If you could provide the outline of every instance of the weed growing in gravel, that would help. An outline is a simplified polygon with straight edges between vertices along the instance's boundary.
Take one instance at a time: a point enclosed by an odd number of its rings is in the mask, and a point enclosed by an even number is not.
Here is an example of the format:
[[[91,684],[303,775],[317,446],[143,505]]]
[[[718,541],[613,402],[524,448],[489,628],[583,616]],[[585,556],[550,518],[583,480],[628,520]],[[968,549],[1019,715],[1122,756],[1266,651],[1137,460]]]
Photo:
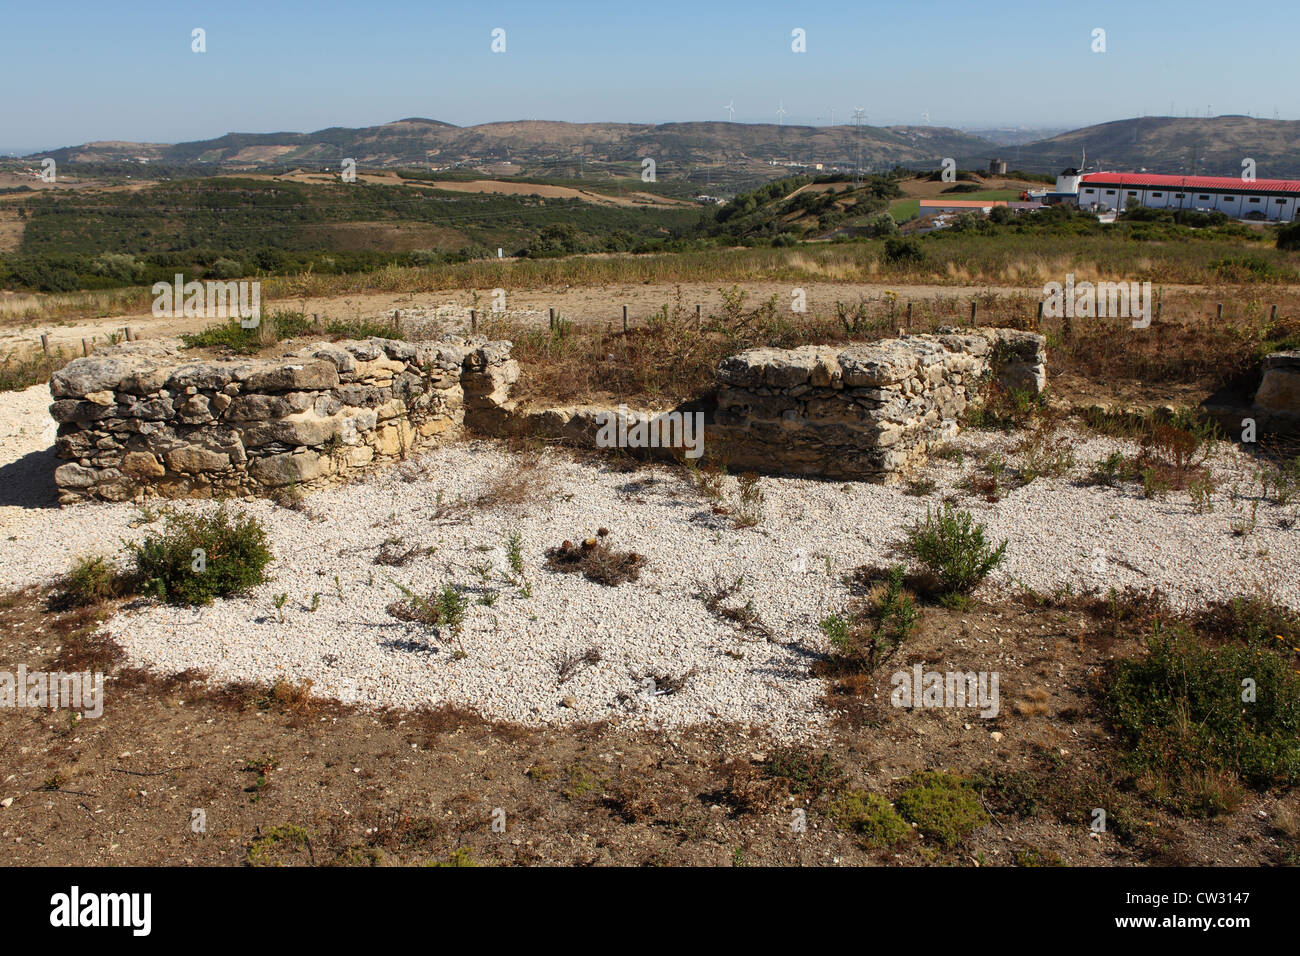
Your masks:
[[[1018,457],[1016,462],[1017,476],[1021,485],[1027,485],[1041,477],[1062,477],[1069,474],[1075,466],[1075,459],[1071,441],[1067,436],[1056,436],[1050,426],[1041,425],[1017,446]]]
[[[517,576],[522,576],[524,569],[524,565],[522,552],[523,540],[521,532],[514,528],[507,534],[504,548],[508,565],[513,573]]]
[[[950,442],[945,442],[934,449],[931,453],[931,457],[940,460],[952,462],[960,467],[964,462],[964,453],[961,448]]]
[[[737,483],[738,497],[732,508],[736,528],[747,528],[755,526],[762,521],[765,495],[759,484],[760,478],[751,472],[738,476]]]
[[[911,479],[905,483],[904,490],[907,495],[917,497],[927,497],[933,493],[937,486],[936,482],[931,479]]]
[[[1214,511],[1213,495],[1216,487],[1212,478],[1207,474],[1192,479],[1188,484],[1187,490],[1194,513],[1200,514]]]
[[[762,620],[751,600],[746,600],[744,606],[728,605],[727,601],[742,589],[744,581],[743,575],[727,583],[720,575],[715,574],[712,584],[708,586],[701,586],[695,595],[713,616],[739,626],[742,631],[753,633],[762,638],[769,639],[773,638],[773,632]]]
[[[391,582],[403,593],[405,600],[391,603],[386,610],[392,616],[402,620],[421,624],[432,629],[439,639],[446,641],[444,634],[448,634],[455,638],[458,646],[456,658],[465,657],[465,650],[460,638],[468,607],[468,601],[459,588],[449,583],[428,597],[424,597],[390,578]]]
[[[1007,544],[1005,540],[995,547],[986,541],[984,525],[975,523],[970,512],[956,510],[946,504],[939,510],[927,509],[926,519],[913,525],[899,547],[903,553],[919,562],[934,579],[935,591],[942,597],[952,599],[970,594],[990,572],[1004,561]]]
[[[1270,497],[1277,506],[1284,506],[1300,497],[1300,455],[1281,464],[1278,468],[1262,472],[1260,478],[1265,498]]]
[[[891,658],[911,636],[918,614],[912,595],[904,588],[905,568],[899,564],[883,572],[868,571],[858,579],[869,587],[866,597],[854,605],[852,621],[836,615],[823,619],[819,624],[832,647],[826,668],[833,674],[869,674]]]
[[[959,845],[977,829],[989,823],[989,818],[981,804],[974,783],[961,775],[929,771],[912,775],[908,786],[897,799],[896,804],[902,816],[914,824],[922,834],[949,849]]]
[[[580,651],[572,651],[559,654],[553,661],[557,674],[557,685],[562,685],[582,670],[599,663],[602,658],[602,654],[599,648],[593,646]]]
[[[726,471],[725,467],[709,463],[701,467],[694,459],[682,457],[681,461],[686,471],[687,481],[700,496],[718,505],[724,501]]]
[[[546,553],[548,569],[566,573],[581,573],[589,580],[609,586],[615,586],[625,581],[636,581],[645,562],[643,557],[635,552],[621,552],[615,550],[607,543],[607,533],[585,539],[577,546],[567,539],[558,548],[549,548]]]
[[[86,556],[76,560],[70,570],[59,579],[50,600],[51,609],[62,610],[77,607],[93,607],[126,593],[129,589],[130,582],[120,573],[109,559],[103,556]]]
[[[1120,481],[1130,477],[1127,457],[1119,451],[1113,451],[1103,459],[1099,460],[1094,467],[1090,477],[1094,483],[1113,488]]]
[[[404,538],[394,536],[388,538],[381,544],[372,563],[388,566],[399,567],[404,566],[412,560],[419,557],[430,555],[437,549],[431,546],[421,547],[406,547]]]
[[[162,534],[151,535],[132,547],[135,564],[134,576],[142,592],[172,603],[195,605],[211,603],[214,598],[242,593],[265,581],[265,569],[272,559],[265,530],[257,519],[248,515],[233,516],[223,506],[209,514],[168,512]]]

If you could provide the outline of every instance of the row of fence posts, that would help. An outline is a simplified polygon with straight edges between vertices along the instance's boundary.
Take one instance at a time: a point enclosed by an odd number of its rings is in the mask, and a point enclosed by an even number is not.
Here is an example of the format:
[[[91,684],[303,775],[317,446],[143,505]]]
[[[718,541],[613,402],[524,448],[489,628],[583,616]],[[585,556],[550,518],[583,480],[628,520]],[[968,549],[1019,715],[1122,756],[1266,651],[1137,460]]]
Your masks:
[[[970,306],[970,322],[973,327],[979,327],[978,301],[971,301]],[[913,303],[908,300],[906,310],[906,330],[911,331],[913,316]],[[1035,328],[1041,328],[1043,318],[1044,304],[1040,299],[1037,305]],[[552,306],[548,311],[550,331],[557,329],[557,310]],[[395,310],[393,314],[393,327],[396,332],[401,332],[401,310]],[[695,309],[696,329],[702,328],[702,305],[697,303]],[[625,303],[622,307],[622,317],[623,331],[628,332],[628,307]],[[477,333],[477,310],[470,309],[471,332]],[[1223,321],[1223,303],[1219,302],[1216,311],[1216,321]],[[1270,321],[1275,323],[1277,316],[1277,304],[1271,304]],[[1159,320],[1162,310],[1162,301],[1157,300],[1155,318]],[[132,341],[132,329],[124,328],[127,341]],[[48,354],[48,344],[46,336],[42,335],[42,344]],[[313,313],[313,321],[318,317]]]
[[[970,304],[970,320],[972,327],[979,327],[978,302],[973,300]],[[906,330],[910,332],[913,321],[913,302],[908,301],[906,307]],[[401,310],[394,310],[392,320],[394,332],[401,335]],[[1035,328],[1041,328],[1045,303],[1040,300],[1037,305]],[[557,329],[557,310],[552,307],[548,309],[550,331]],[[83,355],[89,356],[92,350],[94,338],[82,338]],[[51,354],[48,334],[41,334],[40,338],[43,354]],[[696,330],[702,328],[702,305],[697,303],[695,309]],[[126,342],[136,341],[134,330],[128,326],[121,330]],[[622,307],[622,324],[624,333],[628,331],[628,307],[625,303]],[[477,310],[470,309],[471,333],[477,333]],[[1224,305],[1221,301],[1216,308],[1216,321],[1222,321]],[[1278,308],[1277,304],[1271,304],[1270,322],[1276,322]],[[1154,319],[1159,320],[1162,312],[1162,300],[1157,300]],[[1071,325],[1067,318],[1064,331],[1067,338],[1071,333]],[[319,322],[319,313],[313,313],[313,325]]]
[[[82,338],[83,356],[88,357],[93,350],[95,337]],[[121,328],[121,332],[125,341],[131,342],[136,341],[134,331],[130,326]],[[50,344],[48,334],[42,333],[40,336],[42,351],[45,355],[50,355]]]

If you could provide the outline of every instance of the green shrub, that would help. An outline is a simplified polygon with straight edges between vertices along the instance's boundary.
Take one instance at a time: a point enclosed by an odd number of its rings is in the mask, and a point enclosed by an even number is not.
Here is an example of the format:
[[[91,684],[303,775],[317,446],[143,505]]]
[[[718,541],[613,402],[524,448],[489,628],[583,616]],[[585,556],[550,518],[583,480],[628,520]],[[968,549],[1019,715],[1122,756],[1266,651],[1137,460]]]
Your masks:
[[[969,512],[957,510],[945,503],[938,512],[928,508],[925,521],[916,523],[907,533],[907,538],[901,547],[903,552],[920,563],[936,579],[938,592],[945,596],[970,594],[988,574],[1004,561],[1007,540],[993,548],[986,540],[984,524],[976,524]]]
[[[196,333],[183,333],[180,337],[185,348],[222,348],[243,354],[255,352],[264,346],[319,331],[313,321],[303,313],[297,312],[278,311],[263,317],[255,327],[245,328],[238,317],[221,324],[207,327]]]
[[[402,336],[392,324],[376,320],[358,318],[353,320],[333,320],[328,323],[325,330],[328,335],[351,339],[366,339],[372,337],[391,339],[398,339]]]
[[[885,240],[883,256],[885,262],[891,265],[912,265],[924,262],[925,254],[919,242],[912,238],[891,238]]]
[[[54,602],[58,607],[74,607],[95,606],[127,592],[129,588],[125,579],[109,559],[103,556],[86,556],[76,560],[70,570],[60,578],[56,586]]]
[[[1300,249],[1300,222],[1294,222],[1279,229],[1277,236],[1276,247],[1281,250],[1293,250]]]
[[[953,774],[928,771],[913,775],[907,788],[895,803],[903,817],[915,824],[924,835],[950,849],[959,845],[977,829],[990,821],[981,804],[974,784],[966,778]]]
[[[840,826],[856,834],[863,842],[876,847],[887,848],[899,846],[912,837],[912,830],[888,801],[879,795],[855,789],[846,792],[831,805],[830,816]]]
[[[901,565],[896,565],[882,572],[875,570],[868,571],[859,578],[872,589],[855,610],[853,620],[849,621],[837,615],[824,618],[819,625],[831,645],[830,667],[836,673],[870,673],[893,656],[901,645],[911,636],[918,614],[912,595],[904,588],[906,569]]]
[[[1213,812],[1218,808],[1197,801],[1196,794],[1208,784],[1229,774],[1260,790],[1273,785],[1291,786],[1300,781],[1300,679],[1285,656],[1254,643],[1210,646],[1183,632],[1157,630],[1148,641],[1147,653],[1115,663],[1110,674],[1104,698],[1112,722],[1132,749],[1131,759],[1137,772],[1144,774],[1158,801],[1184,812]],[[1243,700],[1247,680],[1253,681],[1253,701]]]
[[[208,604],[216,597],[226,597],[243,592],[265,581],[265,569],[272,559],[267,543],[266,533],[259,521],[250,515],[233,516],[223,506],[211,514],[168,512],[162,534],[148,536],[132,548],[135,561],[135,576],[142,592],[171,603],[193,605]]]
[[[826,752],[815,754],[794,748],[780,748],[761,766],[765,775],[784,784],[792,794],[801,795],[806,794],[815,797],[826,791],[839,789],[844,781],[843,768]]]

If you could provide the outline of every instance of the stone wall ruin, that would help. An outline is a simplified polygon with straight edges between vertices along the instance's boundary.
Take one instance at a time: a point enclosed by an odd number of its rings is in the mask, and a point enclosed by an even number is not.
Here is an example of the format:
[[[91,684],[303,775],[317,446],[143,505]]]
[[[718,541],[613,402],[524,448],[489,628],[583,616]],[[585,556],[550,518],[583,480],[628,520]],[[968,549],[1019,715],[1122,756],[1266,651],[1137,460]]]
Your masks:
[[[278,359],[193,359],[172,342],[156,340],[118,346],[109,353],[75,360],[51,376],[51,414],[58,425],[55,454],[66,462],[54,471],[61,504],[87,499],[125,502],[156,494],[169,497],[256,494],[329,480],[379,459],[401,457],[461,425],[496,424],[497,408],[520,373],[507,342],[457,339],[418,343],[373,338],[363,341],[313,344]]]
[[[449,337],[439,341],[411,343],[381,338],[309,345],[278,359],[195,359],[169,341],[139,342],[74,361],[51,377],[51,414],[58,424],[56,481],[62,503],[90,500],[125,501],[156,495],[169,497],[262,494],[329,481],[380,460],[402,457],[463,426],[490,435],[510,430],[592,447],[611,413],[634,420],[650,413],[585,406],[527,411],[517,409],[509,393],[520,372],[509,342]],[[981,398],[989,382],[1037,395],[1045,386],[1044,338],[1030,333],[1003,329],[948,330],[851,345],[749,349],[720,362],[714,399],[681,406],[675,411],[698,416],[704,427],[704,453],[734,469],[875,481],[897,481],[936,444],[952,436],[968,404]]]

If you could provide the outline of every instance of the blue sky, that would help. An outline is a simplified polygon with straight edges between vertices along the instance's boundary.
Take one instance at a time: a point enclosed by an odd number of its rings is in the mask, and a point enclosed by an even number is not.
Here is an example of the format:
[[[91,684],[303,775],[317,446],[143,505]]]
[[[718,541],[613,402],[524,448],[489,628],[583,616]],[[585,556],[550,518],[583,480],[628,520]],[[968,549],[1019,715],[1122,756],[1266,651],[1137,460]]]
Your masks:
[[[1295,83],[1300,4],[1269,2],[1234,8],[1206,2],[973,3],[969,2],[715,3],[668,0],[581,2],[279,2],[69,1],[56,6],[12,3],[3,15],[0,54],[8,81],[0,106],[0,150],[26,152],[103,139],[170,142],[208,138],[227,132],[309,131],[330,126],[366,126],[417,115],[463,125],[513,119],[651,122],[726,119],[725,105],[734,97],[737,122],[775,122],[782,102],[787,123],[848,122],[858,106],[872,125],[920,122],[963,127],[1012,125],[1070,127],[1139,115],[1239,113],[1300,119],[1300,84]],[[207,53],[192,53],[190,35],[195,26],[207,30]],[[806,30],[807,53],[791,52],[791,30]],[[1106,29],[1107,53],[1091,52],[1093,28]],[[491,30],[506,30],[506,53],[491,53]]]

